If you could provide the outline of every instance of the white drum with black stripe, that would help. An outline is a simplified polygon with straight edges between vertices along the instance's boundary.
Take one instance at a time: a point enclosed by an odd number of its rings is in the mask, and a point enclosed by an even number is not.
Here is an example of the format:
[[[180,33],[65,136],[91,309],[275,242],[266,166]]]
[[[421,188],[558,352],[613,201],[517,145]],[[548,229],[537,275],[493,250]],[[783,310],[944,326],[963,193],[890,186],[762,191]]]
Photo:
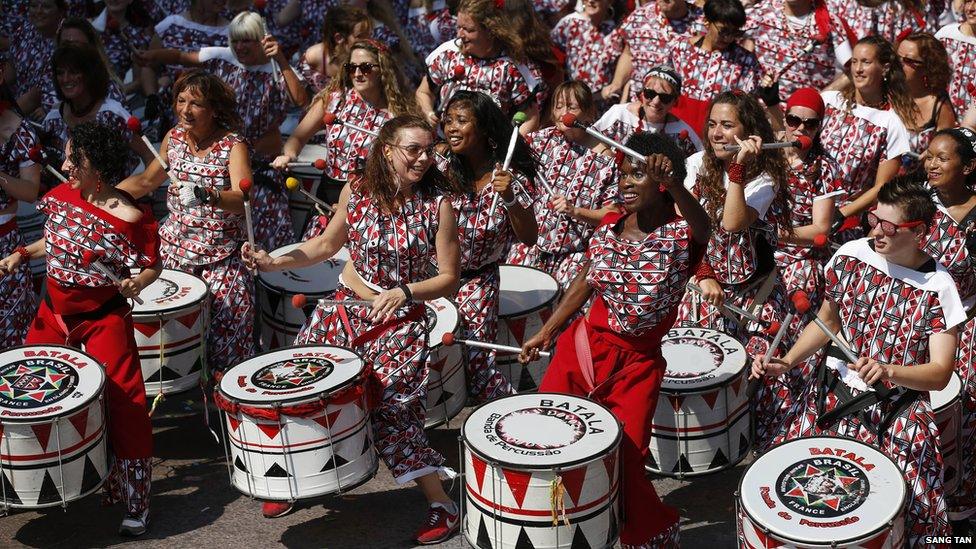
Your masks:
[[[747,394],[747,356],[744,348],[736,339],[716,330],[689,327],[672,329],[662,341],[662,354],[668,363],[652,423],[649,459],[646,468],[655,473],[679,477],[716,472],[733,466],[746,456],[751,445],[751,414]]]
[[[551,315],[560,294],[559,284],[552,276],[538,269],[516,265],[500,265],[499,315],[497,343],[521,348],[526,339],[536,334]],[[508,378],[516,392],[529,392],[537,390],[549,365],[549,357],[542,357],[525,365],[520,364],[515,353],[496,353],[495,362],[499,371]]]
[[[456,332],[459,322],[458,309],[449,301],[442,298],[425,303],[428,317],[428,323],[431,328],[429,337],[430,353],[428,361],[429,373],[427,384],[426,428],[434,428],[447,422],[463,409],[467,399],[466,382],[462,349],[459,345],[443,346],[442,339],[445,334]]]
[[[97,490],[109,473],[106,443],[106,430],[103,392],[105,377],[102,367],[94,358],[76,349],[54,345],[19,346],[0,353],[0,492],[0,509],[11,508],[31,509],[65,505]]]
[[[959,485],[961,474],[961,459],[959,441],[963,409],[962,410],[963,387],[961,379],[957,373],[953,372],[948,384],[942,391],[930,391],[930,399],[939,433],[940,448],[943,459],[943,470],[944,492],[949,495],[953,494]]]
[[[611,547],[617,540],[620,516],[619,489],[620,478],[619,449],[622,431],[616,419],[609,410],[585,398],[561,394],[540,393],[507,396],[485,404],[473,411],[462,427],[464,495],[462,506],[462,531],[471,546],[492,549],[536,548]]]
[[[873,447],[850,439],[830,437],[812,437],[793,440],[770,449],[749,466],[741,479],[737,496],[740,543],[748,549],[781,548],[851,548],[892,549],[904,547],[904,514],[907,492],[903,475],[893,461]]]
[[[143,378],[148,395],[185,391],[197,386],[206,358],[205,345],[208,328],[209,306],[209,289],[205,281],[193,275],[175,270],[164,269],[158,278],[140,293],[143,304],[134,304],[132,311],[135,338],[139,354]]]
[[[378,458],[372,442],[371,424],[364,391],[365,369],[361,356],[346,348],[326,346],[297,346],[277,350],[254,357],[228,370],[221,379],[215,400],[223,412],[228,466],[232,484],[243,493],[263,499],[291,501],[347,491],[371,479],[378,468]]]
[[[289,210],[295,235],[303,235],[309,219],[315,210],[315,205],[307,196],[297,190],[288,193]],[[312,196],[316,196],[322,179],[322,171],[317,169],[313,166],[292,167],[288,168],[288,176],[297,179],[301,187]],[[315,144],[308,144],[300,151],[297,161],[313,163],[317,160],[327,158],[328,148],[324,146]]]

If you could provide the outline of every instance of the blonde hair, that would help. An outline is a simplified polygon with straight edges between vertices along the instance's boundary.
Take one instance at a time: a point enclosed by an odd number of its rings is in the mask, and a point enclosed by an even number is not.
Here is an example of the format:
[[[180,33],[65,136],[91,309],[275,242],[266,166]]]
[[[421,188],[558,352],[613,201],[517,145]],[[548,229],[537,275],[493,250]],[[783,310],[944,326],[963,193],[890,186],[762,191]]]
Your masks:
[[[260,41],[268,32],[266,23],[263,17],[257,13],[245,11],[240,13],[232,19],[228,27],[228,35],[230,43],[243,40],[256,40]]]
[[[398,69],[387,47],[381,43],[370,39],[355,42],[349,49],[345,56],[337,74],[332,78],[327,87],[318,93],[314,99],[326,103],[333,92],[339,92],[344,95],[352,86],[351,76],[344,65],[351,59],[352,52],[359,49],[366,51],[376,57],[383,95],[388,104],[388,110],[395,116],[419,113],[413,94],[403,92],[406,88],[402,74]]]

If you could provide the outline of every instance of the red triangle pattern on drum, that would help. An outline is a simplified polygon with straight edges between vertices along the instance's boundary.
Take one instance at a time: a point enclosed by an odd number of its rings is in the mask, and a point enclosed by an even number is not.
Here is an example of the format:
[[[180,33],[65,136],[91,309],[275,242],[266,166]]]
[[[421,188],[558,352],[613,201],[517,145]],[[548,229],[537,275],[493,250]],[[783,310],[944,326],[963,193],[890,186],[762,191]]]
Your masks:
[[[133,325],[135,329],[141,333],[144,337],[149,338],[153,337],[157,333],[158,333],[161,327],[160,323],[134,323]]]
[[[540,310],[538,313],[541,318],[543,322],[543,324],[549,320],[553,313],[553,310],[547,308]]]
[[[580,505],[579,499],[581,494],[582,486],[586,478],[587,467],[580,467],[568,470],[560,473],[563,485],[574,506]]]
[[[69,420],[83,439],[86,436],[88,416],[90,408],[85,408],[80,412],[69,418]]]
[[[41,449],[46,451],[53,423],[41,424],[31,425],[31,428],[39,442]]]
[[[736,376],[730,384],[730,385],[736,395],[738,395],[740,390],[741,384],[744,376]]]
[[[476,456],[472,454],[471,456],[472,466],[474,470],[477,486],[479,493],[480,493],[483,485],[485,474],[487,464]]]
[[[241,422],[241,420],[235,417],[228,415],[227,417],[232,432],[236,432]]]
[[[721,391],[717,390],[709,393],[703,393],[701,396],[708,406],[709,408],[714,409],[715,405],[720,392]]]
[[[202,311],[201,309],[189,313],[176,319],[179,322],[185,326],[186,328],[191,329],[195,323]]]
[[[257,426],[268,438],[273,439],[280,433],[281,426],[277,424],[265,423],[256,423]]]
[[[521,508],[531,479],[532,473],[505,469],[502,468],[503,475],[515,500],[517,508]]]
[[[668,394],[667,398],[676,413],[679,411],[683,403],[683,397],[675,395]]]
[[[325,415],[313,418],[316,422],[327,429],[331,426],[335,425],[335,421],[338,416],[341,412],[343,408],[341,408]]]
[[[429,364],[429,368],[439,373],[442,373],[445,364],[448,357],[446,356],[435,362]]]
[[[516,340],[518,346],[522,346],[525,339],[526,318],[519,318],[517,319],[506,319],[505,323],[511,333]]]
[[[882,549],[888,547],[888,543],[891,532],[890,530],[877,535],[879,536],[874,539],[862,543],[859,545],[865,549]]]

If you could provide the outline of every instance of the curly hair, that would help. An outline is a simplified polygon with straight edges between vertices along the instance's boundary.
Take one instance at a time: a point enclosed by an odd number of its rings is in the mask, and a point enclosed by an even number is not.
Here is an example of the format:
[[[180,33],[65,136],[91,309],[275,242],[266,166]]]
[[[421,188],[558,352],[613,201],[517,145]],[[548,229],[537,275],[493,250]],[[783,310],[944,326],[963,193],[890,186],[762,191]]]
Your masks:
[[[901,64],[898,60],[895,48],[890,42],[879,36],[871,35],[860,39],[854,46],[867,45],[874,46],[877,62],[883,66],[887,66],[882,85],[882,93],[886,101],[890,103],[895,112],[907,127],[914,128],[916,116],[918,112],[917,106],[909,94],[904,73]],[[854,81],[849,77],[841,92],[848,110],[852,110],[856,104]],[[845,72],[850,77],[850,70],[849,65]]]
[[[240,132],[243,127],[243,121],[237,110],[236,94],[222,79],[201,69],[192,69],[182,73],[173,86],[173,106],[174,112],[180,94],[187,89],[191,89],[200,95],[206,102],[208,107],[214,111],[214,120],[218,126],[231,131]]]
[[[98,52],[93,45],[68,43],[58,47],[52,55],[51,61],[52,73],[56,76],[59,69],[64,69],[82,74],[86,92],[96,101],[105,99],[108,95],[110,76],[107,68],[101,60]],[[58,78],[54,77],[54,84],[55,90],[59,100],[64,101],[64,96]]]
[[[69,130],[71,149],[69,160],[77,167],[83,166],[87,160],[92,169],[98,173],[102,181],[114,186],[127,175],[127,167],[129,148],[128,142],[119,131],[94,121],[81,123]]]
[[[367,156],[363,177],[357,189],[377,201],[383,209],[389,212],[399,211],[402,206],[399,188],[394,171],[385,157],[384,147],[399,144],[401,130],[415,128],[420,129],[433,135],[434,129],[421,117],[414,114],[408,114],[391,119],[383,125]],[[450,184],[446,178],[433,163],[415,187],[418,192],[426,194],[442,194],[450,190]]]
[[[525,48],[517,26],[512,24],[510,16],[505,10],[497,8],[493,0],[461,0],[457,10],[459,14],[463,12],[467,14],[477,23],[486,28],[491,35],[507,54],[517,61],[525,62],[530,60]]]
[[[383,97],[387,101],[389,110],[394,116],[420,113],[413,94],[403,92],[407,89],[402,75],[388,49],[385,45],[372,39],[356,41],[349,49],[344,58],[339,70],[326,87],[316,95],[315,99],[327,104],[330,96],[335,92],[339,92],[344,96],[352,87],[352,76],[344,65],[350,61],[352,54],[355,50],[363,50],[368,52],[376,58],[381,81]]]
[[[673,138],[663,133],[642,132],[633,134],[627,139],[625,145],[644,156],[655,154],[663,154],[669,159],[673,170],[672,177],[675,181],[683,182],[687,175],[686,164],[686,155]],[[661,196],[665,202],[673,203],[674,199],[669,192],[662,192]]]
[[[932,93],[942,96],[946,95],[949,84],[952,78],[953,72],[946,49],[942,42],[929,33],[923,32],[913,32],[903,39],[902,42],[907,41],[914,43],[918,48],[920,57],[925,63],[921,71],[927,87]]]
[[[747,166],[747,177],[754,177],[763,172],[771,177],[775,186],[775,196],[770,209],[771,222],[788,230],[792,230],[791,214],[793,203],[793,198],[789,185],[789,165],[781,149],[761,150],[754,166]],[[726,91],[715,96],[709,105],[706,120],[710,118],[712,110],[716,105],[723,104],[731,105],[735,110],[745,135],[758,135],[764,143],[776,142],[776,137],[761,105],[753,96],[737,91]],[[700,197],[706,200],[706,210],[715,226],[721,225],[717,209],[724,203],[726,192],[724,182],[725,169],[721,161],[717,158],[711,145],[707,144],[704,150],[703,164],[698,176]]]

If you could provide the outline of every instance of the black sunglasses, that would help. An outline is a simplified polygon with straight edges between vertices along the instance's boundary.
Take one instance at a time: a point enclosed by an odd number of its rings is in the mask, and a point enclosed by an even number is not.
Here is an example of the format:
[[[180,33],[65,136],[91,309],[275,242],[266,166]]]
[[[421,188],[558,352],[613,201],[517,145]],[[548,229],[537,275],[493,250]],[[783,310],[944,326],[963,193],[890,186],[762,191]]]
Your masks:
[[[348,74],[354,74],[358,70],[362,72],[362,74],[366,75],[370,74],[373,69],[378,66],[375,64],[366,62],[362,63],[350,63],[348,62],[343,65]]]
[[[643,97],[649,102],[659,97],[662,103],[668,104],[673,102],[679,97],[675,94],[668,94],[660,93],[652,89],[644,88],[642,92]]]
[[[813,129],[819,127],[822,121],[820,118],[802,118],[793,114],[787,114],[785,117],[786,124],[792,128],[799,128],[801,125],[808,129]]]

